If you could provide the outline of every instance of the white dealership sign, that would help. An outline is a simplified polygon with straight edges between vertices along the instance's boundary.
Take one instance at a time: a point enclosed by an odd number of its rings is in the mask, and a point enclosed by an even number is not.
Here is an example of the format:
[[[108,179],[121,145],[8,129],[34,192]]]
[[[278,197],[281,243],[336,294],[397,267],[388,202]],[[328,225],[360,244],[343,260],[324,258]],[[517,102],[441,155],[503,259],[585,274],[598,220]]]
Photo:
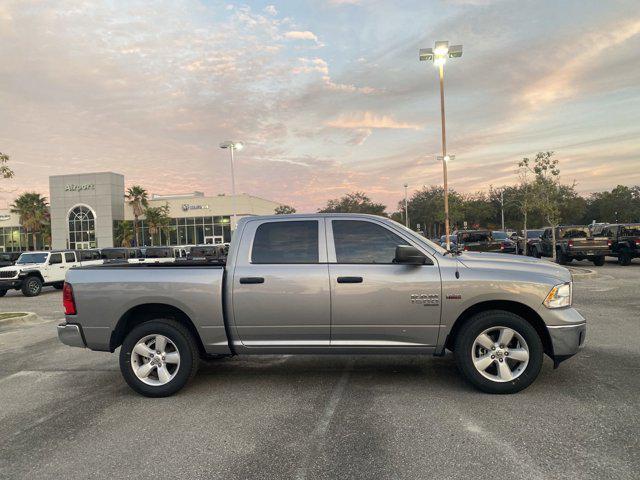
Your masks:
[[[95,190],[95,184],[89,183],[85,184],[69,184],[65,185],[65,191],[78,191]]]

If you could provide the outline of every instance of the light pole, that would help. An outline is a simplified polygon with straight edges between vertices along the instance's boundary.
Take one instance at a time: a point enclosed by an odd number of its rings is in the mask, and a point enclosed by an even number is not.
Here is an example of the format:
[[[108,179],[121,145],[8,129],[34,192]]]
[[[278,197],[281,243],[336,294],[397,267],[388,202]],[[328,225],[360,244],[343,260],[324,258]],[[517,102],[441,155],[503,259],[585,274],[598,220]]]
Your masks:
[[[447,250],[450,250],[450,238],[448,192],[447,164],[450,157],[447,155],[446,138],[444,92],[444,65],[448,58],[458,58],[462,56],[462,45],[449,46],[449,41],[436,41],[434,49],[420,49],[419,56],[420,61],[432,61],[439,70],[440,98],[441,108],[442,146],[444,193],[445,226],[446,244]]]
[[[504,191],[501,191],[500,195],[501,207],[501,220],[502,230],[504,233],[505,229],[504,210]]]
[[[244,146],[242,142],[226,141],[220,144],[220,148],[225,149],[229,149],[230,153],[231,165],[232,195],[232,214],[231,231],[234,232],[237,225],[236,198],[235,193],[234,160],[234,151],[238,151],[242,150]]]
[[[404,199],[405,219],[405,225],[408,229],[409,228],[408,209],[407,191],[408,185],[406,182],[404,185]]]

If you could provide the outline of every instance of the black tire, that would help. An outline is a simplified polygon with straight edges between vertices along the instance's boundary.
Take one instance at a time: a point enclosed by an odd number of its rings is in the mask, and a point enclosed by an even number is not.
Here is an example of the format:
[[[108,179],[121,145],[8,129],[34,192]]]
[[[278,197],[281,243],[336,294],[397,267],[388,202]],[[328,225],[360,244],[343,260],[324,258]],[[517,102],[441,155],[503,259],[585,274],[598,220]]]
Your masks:
[[[32,297],[37,296],[41,293],[42,289],[42,281],[39,277],[35,276],[30,276],[23,280],[21,290],[24,296],[28,297]]]
[[[533,251],[533,256],[538,259],[539,259],[543,256],[542,255],[539,248],[538,250],[537,246]]]
[[[632,258],[630,254],[626,253],[620,253],[618,257],[618,261],[619,265],[623,266],[627,266],[631,264]]]
[[[186,327],[174,320],[168,319],[153,319],[145,322],[137,326],[126,335],[120,351],[119,360],[121,373],[129,386],[139,394],[149,397],[165,397],[173,395],[185,386],[196,374],[199,364],[199,349],[193,336]],[[140,339],[152,334],[159,334],[164,336],[174,343],[180,355],[180,363],[174,378],[164,385],[148,385],[138,378],[133,370],[131,356],[133,349]]]
[[[572,260],[566,256],[562,251],[558,250],[556,253],[556,259],[557,263],[561,265],[565,265]]]
[[[58,290],[62,290],[64,286],[64,282],[60,282],[62,283],[57,283],[53,284],[53,287]]]
[[[0,290],[0,297],[4,297],[7,293],[7,290]]]
[[[529,386],[537,377],[541,369],[543,360],[543,347],[542,342],[535,328],[523,318],[510,312],[499,310],[492,310],[479,313],[470,318],[461,329],[456,337],[454,344],[454,354],[458,368],[466,379],[477,388],[484,392],[494,394],[510,394],[518,392]],[[492,327],[508,327],[517,332],[527,343],[529,350],[529,359],[526,368],[512,381],[501,382],[488,379],[479,372],[473,364],[472,351],[473,345],[477,337],[483,332]]]
[[[592,260],[595,266],[603,266],[605,263],[605,256],[595,256]]]

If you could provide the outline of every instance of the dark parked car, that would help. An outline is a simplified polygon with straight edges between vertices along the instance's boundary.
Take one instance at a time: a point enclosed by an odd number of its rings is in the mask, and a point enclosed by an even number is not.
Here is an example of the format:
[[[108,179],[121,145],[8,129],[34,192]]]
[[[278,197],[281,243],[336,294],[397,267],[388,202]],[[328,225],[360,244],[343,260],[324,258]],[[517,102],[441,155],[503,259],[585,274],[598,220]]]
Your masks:
[[[542,256],[547,257],[552,257],[554,247],[556,251],[556,258],[558,263],[563,265],[568,263],[575,259],[580,260],[588,259],[598,266],[604,265],[605,257],[610,251],[610,241],[605,237],[594,237],[591,232],[589,226],[574,225],[570,226],[562,226],[556,227],[556,242],[553,246],[552,230],[550,227],[545,229],[540,241],[536,246],[535,256],[539,258]]]
[[[144,256],[141,250],[136,248],[115,247],[113,248],[105,248],[101,250],[101,256],[105,263],[127,263],[129,259],[144,259]]]
[[[506,232],[499,231],[479,230],[462,230],[457,232],[457,245],[459,250],[468,251],[492,252],[499,253],[515,253],[515,243],[508,236]]]
[[[611,255],[617,257],[619,265],[629,265],[632,259],[640,256],[640,223],[634,224],[613,224],[603,228],[599,235],[608,239],[611,245]]]
[[[0,267],[10,266],[14,265],[17,260],[22,253],[23,252],[1,252],[0,255]]]
[[[535,247],[540,241],[540,236],[544,233],[544,229],[533,229],[531,230],[527,230],[526,237],[526,242],[524,236],[524,232],[523,230],[517,240],[518,246],[518,253],[529,256],[535,256]]]
[[[229,246],[228,244],[218,244],[214,245],[200,245],[192,247],[187,257],[188,260],[203,261],[213,263],[218,263],[225,262],[227,257]]]
[[[455,235],[449,235],[449,239],[450,245],[451,250],[455,250],[457,247],[457,236]],[[439,243],[442,248],[446,248],[446,235],[442,235],[440,238],[438,243]]]

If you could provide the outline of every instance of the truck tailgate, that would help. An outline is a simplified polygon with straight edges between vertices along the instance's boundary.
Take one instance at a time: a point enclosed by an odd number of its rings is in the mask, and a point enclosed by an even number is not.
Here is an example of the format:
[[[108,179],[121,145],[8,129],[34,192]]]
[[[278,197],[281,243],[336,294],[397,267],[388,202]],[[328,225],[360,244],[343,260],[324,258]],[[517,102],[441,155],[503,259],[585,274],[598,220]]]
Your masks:
[[[569,248],[571,252],[579,253],[592,254],[594,253],[599,254],[604,254],[609,248],[608,239],[603,237],[596,237],[594,238],[582,238],[572,239]]]
[[[157,311],[166,313],[169,318],[176,308],[186,315],[197,330],[207,353],[230,353],[225,327],[223,312],[223,292],[224,268],[219,266],[183,266],[176,264],[122,264],[70,269],[65,280],[72,285],[77,309],[77,315],[67,316],[67,322],[81,325],[87,347],[99,350],[110,350],[114,348],[111,337],[120,320],[144,305],[155,305]]]

